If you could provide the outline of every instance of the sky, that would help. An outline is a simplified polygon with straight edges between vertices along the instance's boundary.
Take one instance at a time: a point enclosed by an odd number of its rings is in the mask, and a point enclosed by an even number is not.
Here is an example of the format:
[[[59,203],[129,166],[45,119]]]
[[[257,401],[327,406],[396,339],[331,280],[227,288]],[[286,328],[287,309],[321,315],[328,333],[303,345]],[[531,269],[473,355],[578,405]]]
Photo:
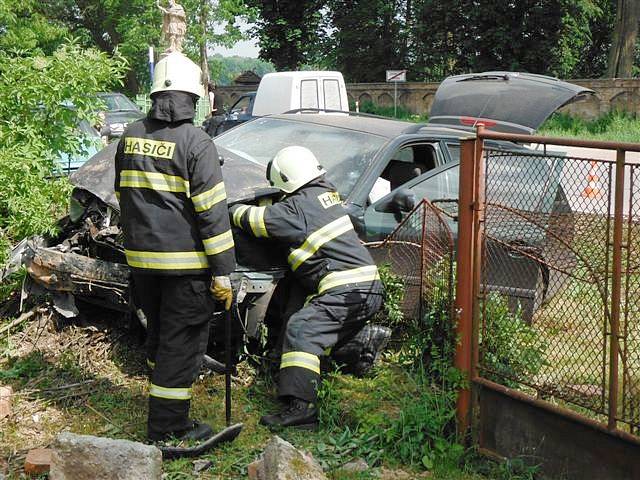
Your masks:
[[[235,55],[245,57],[257,58],[259,51],[255,40],[247,40],[236,43],[233,48],[229,49],[217,46],[213,49],[213,54],[220,54],[224,56],[233,56]]]
[[[220,54],[224,56],[241,56],[243,57],[258,58],[259,50],[257,46],[257,42],[254,38],[249,40],[241,41],[236,43],[233,48],[228,49],[217,45],[213,50],[212,54]],[[241,30],[245,32],[254,26],[239,20],[238,25]],[[222,33],[223,29],[223,25],[218,25],[215,29],[217,33]]]

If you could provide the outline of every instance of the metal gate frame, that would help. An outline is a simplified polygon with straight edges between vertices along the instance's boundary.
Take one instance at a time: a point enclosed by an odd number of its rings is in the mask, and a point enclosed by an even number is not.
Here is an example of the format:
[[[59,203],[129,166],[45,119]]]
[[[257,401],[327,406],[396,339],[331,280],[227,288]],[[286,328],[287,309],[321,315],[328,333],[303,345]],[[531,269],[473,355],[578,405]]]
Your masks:
[[[479,353],[480,297],[485,206],[485,169],[484,140],[508,141],[516,143],[582,147],[616,151],[612,254],[612,262],[609,352],[619,352],[622,285],[623,201],[625,182],[625,152],[640,152],[640,144],[592,141],[490,132],[480,123],[475,135],[461,140],[457,277],[455,308],[459,341],[454,365],[469,378],[468,387],[460,391],[457,407],[458,430],[463,438],[475,444],[481,452],[496,458],[520,457],[526,462],[539,466],[542,473],[550,478],[640,479],[640,437],[618,429],[618,386],[619,354],[609,355],[608,422],[604,424],[568,409],[483,378],[479,373]]]

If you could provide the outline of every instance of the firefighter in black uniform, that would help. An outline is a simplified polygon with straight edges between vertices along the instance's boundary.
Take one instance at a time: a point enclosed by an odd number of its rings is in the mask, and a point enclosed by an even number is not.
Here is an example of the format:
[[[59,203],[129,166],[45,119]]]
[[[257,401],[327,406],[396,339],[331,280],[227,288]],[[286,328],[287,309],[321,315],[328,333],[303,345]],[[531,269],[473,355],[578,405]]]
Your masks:
[[[363,328],[366,321],[380,309],[382,301],[382,287],[377,269],[369,253],[361,243],[334,187],[325,177],[323,169],[312,152],[304,147],[292,146],[278,152],[267,168],[268,181],[286,194],[282,200],[270,206],[235,205],[229,209],[233,224],[256,237],[271,238],[284,243],[289,248],[288,262],[295,277],[309,295],[304,306],[290,317],[286,327],[280,366],[278,394],[287,404],[282,412],[262,417],[261,423],[268,426],[294,426],[300,428],[315,428],[317,424],[316,398],[320,377],[320,357],[329,348],[347,341]]]
[[[147,362],[152,369],[149,393],[148,435],[149,441],[161,441],[170,438],[201,440],[212,436],[212,427],[189,419],[191,387],[199,371],[208,340],[209,323],[214,311],[214,299],[224,302],[227,309],[231,306],[232,292],[228,275],[235,267],[234,243],[230,228],[225,189],[217,153],[211,138],[193,124],[197,99],[203,94],[200,68],[181,53],[174,52],[165,57],[157,64],[151,96],[153,104],[146,118],[129,125],[119,143],[117,151],[115,188],[120,204],[126,259],[132,271],[135,307],[142,309],[148,321]]]

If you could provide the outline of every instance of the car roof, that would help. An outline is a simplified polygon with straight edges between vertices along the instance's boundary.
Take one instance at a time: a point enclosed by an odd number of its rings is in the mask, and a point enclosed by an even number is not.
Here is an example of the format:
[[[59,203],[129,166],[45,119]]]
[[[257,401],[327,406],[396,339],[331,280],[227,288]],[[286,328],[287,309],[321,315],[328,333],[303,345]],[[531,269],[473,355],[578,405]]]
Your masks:
[[[427,125],[373,116],[363,116],[355,114],[339,113],[322,114],[316,113],[294,113],[288,114],[271,115],[269,118],[273,118],[341,128],[367,133],[391,139],[403,134],[408,134],[416,132]]]

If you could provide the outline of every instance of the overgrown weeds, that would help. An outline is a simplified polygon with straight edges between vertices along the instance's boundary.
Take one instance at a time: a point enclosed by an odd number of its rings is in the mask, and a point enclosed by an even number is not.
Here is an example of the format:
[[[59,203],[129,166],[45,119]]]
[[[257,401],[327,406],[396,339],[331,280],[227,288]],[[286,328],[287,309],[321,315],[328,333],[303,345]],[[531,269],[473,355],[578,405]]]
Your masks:
[[[553,115],[544,123],[540,129],[540,133],[547,136],[566,137],[576,137],[586,139],[627,142],[640,142],[640,118],[633,114],[622,111],[613,111],[593,120],[585,120],[581,118],[562,113],[557,113]]]

